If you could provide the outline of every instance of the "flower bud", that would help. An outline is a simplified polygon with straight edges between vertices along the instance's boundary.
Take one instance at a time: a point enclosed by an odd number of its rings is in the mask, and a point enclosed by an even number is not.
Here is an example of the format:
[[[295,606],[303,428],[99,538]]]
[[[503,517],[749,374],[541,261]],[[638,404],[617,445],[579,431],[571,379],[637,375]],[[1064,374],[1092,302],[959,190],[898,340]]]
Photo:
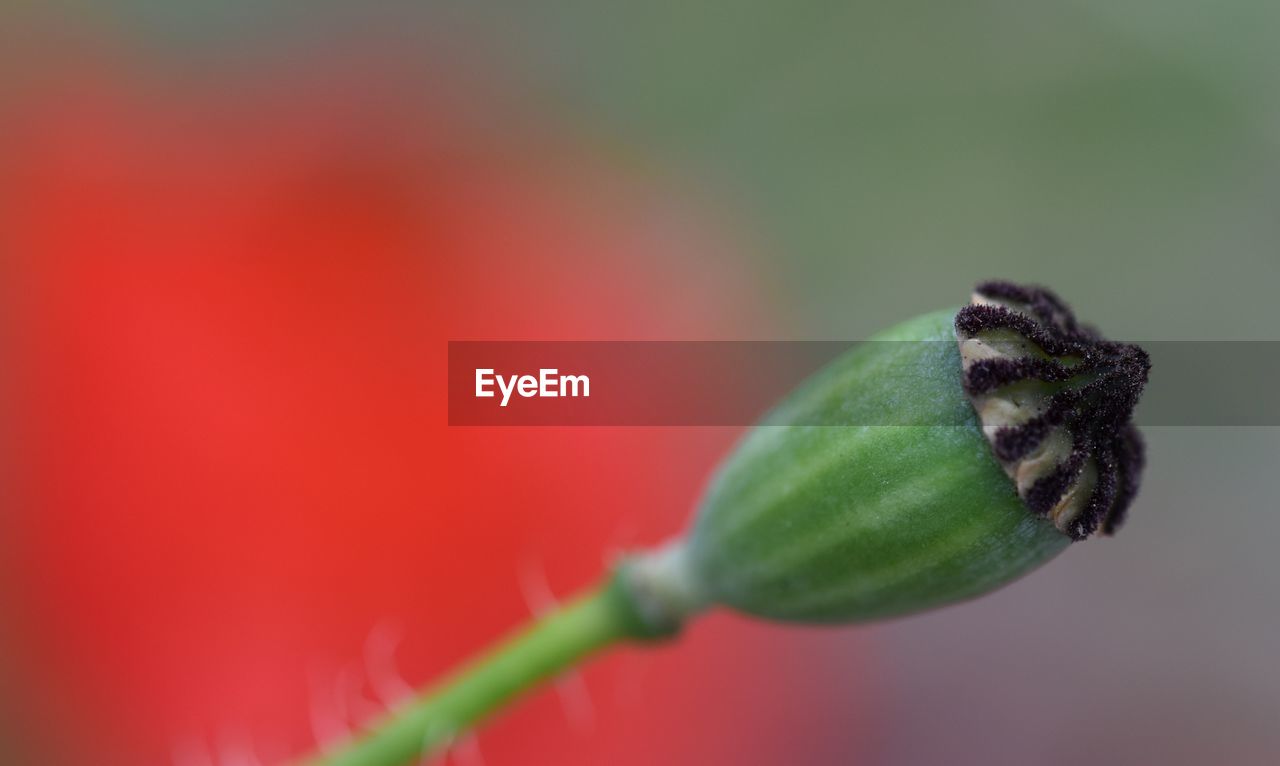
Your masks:
[[[972,305],[913,318],[852,349],[803,384],[745,436],[716,472],[687,535],[659,553],[636,558],[623,574],[649,624],[673,630],[689,614],[707,605],[722,605],[755,616],[779,620],[824,623],[871,620],[918,611],[978,596],[1024,575],[1094,531],[1113,532],[1136,494],[1143,461],[1141,441],[1130,419],[1150,367],[1145,353],[1135,346],[1106,341],[1076,321],[1066,306],[1049,291],[996,282],[979,285]]]

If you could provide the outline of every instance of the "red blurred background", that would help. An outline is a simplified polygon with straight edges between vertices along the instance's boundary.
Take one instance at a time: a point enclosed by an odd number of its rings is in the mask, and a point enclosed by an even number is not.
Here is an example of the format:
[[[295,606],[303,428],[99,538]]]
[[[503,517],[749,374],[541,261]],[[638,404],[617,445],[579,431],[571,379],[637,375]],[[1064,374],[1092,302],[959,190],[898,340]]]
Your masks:
[[[13,483],[5,528],[9,591],[5,699],[12,763],[272,765],[336,737],[545,606],[592,581],[619,549],[657,542],[679,530],[709,470],[737,435],[733,429],[452,429],[446,426],[445,369],[447,339],[760,339],[776,333],[760,271],[739,268],[749,244],[684,180],[558,121],[477,62],[438,61],[387,40],[306,45],[250,66],[172,71],[130,48],[75,35],[59,39],[59,63],[19,74],[2,154],[3,252]],[[451,763],[582,764],[849,762],[875,745],[874,673],[856,661],[856,634],[781,630],[715,616],[672,647],[620,652],[520,706],[449,755]],[[839,666],[824,660],[838,641]]]

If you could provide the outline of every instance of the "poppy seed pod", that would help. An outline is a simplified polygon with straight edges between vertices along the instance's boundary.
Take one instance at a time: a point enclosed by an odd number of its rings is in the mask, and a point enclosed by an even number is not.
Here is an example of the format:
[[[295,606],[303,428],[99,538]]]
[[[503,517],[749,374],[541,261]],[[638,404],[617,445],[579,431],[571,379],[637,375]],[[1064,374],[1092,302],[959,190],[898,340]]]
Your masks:
[[[773,620],[818,623],[862,621],[905,614],[978,596],[1024,575],[1095,531],[1113,532],[1136,494],[1143,463],[1142,442],[1130,419],[1150,368],[1146,354],[1135,346],[1107,341],[1077,321],[1063,302],[1047,290],[991,281],[978,286],[969,307],[919,316],[858,345],[801,385],[744,437],[716,473],[685,536],[657,552],[636,557],[619,574],[639,612],[656,633],[675,630],[688,615],[714,604]]]
[[[313,766],[399,766],[436,750],[513,698],[616,642],[670,638],[696,612],[717,605],[767,619],[811,623],[862,621],[904,614],[975,597],[1025,574],[1096,530],[1108,535],[1118,527],[1137,492],[1144,458],[1141,438],[1130,420],[1150,369],[1146,353],[1133,345],[1110,342],[1077,321],[1063,302],[1047,290],[991,281],[978,286],[969,307],[919,316],[853,348],[798,387],[743,438],[715,473],[688,532],[667,546],[626,559],[607,579],[480,656],[336,752],[308,761]]]

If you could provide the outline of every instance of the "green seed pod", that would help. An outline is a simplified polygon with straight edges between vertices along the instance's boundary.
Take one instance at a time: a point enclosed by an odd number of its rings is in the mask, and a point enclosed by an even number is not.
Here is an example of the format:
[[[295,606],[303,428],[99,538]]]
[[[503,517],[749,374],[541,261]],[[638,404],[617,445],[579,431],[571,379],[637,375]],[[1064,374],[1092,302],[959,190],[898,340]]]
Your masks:
[[[697,611],[719,605],[767,619],[812,623],[861,621],[899,615],[974,597],[1023,575],[1094,532],[1114,533],[1136,494],[1144,461],[1142,441],[1130,418],[1150,371],[1147,355],[1135,346],[1103,340],[1048,290],[991,281],[977,286],[971,305],[910,320],[856,347],[801,385],[743,439],[714,475],[689,532],[666,547],[627,559],[610,578],[492,649],[343,749],[309,762],[317,766],[395,766],[432,752],[512,698],[617,641],[669,638]]]
[[[1149,367],[1145,353],[1131,345],[1108,342],[1077,323],[1065,305],[1047,290],[997,283],[979,284],[972,306],[913,318],[852,349],[799,387],[741,441],[715,474],[686,536],[659,552],[637,558],[622,573],[639,611],[655,629],[675,629],[689,613],[716,604],[768,619],[814,623],[865,621],[913,612],[978,596],[1024,575],[1099,528],[1108,534],[1119,524],[1137,489],[1143,458],[1140,438],[1129,420]]]

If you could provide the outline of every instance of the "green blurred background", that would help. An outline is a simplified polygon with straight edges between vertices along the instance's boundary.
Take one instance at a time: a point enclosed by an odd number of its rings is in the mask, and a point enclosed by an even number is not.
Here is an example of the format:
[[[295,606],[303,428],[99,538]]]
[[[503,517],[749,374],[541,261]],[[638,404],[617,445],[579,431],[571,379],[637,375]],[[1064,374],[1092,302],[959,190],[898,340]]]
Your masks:
[[[700,3],[515,3],[471,22],[500,29],[501,49],[540,97],[557,98],[629,153],[705,190],[769,242],[758,254],[777,302],[798,337],[857,337],[913,293],[938,306],[955,302],[955,285],[986,274],[1045,281],[1083,304],[1080,310],[1114,333],[1137,339],[1274,339],[1277,316],[1272,292],[1280,282],[1276,242],[1277,124],[1280,102],[1274,83],[1280,10],[1271,3],[1010,2],[952,3]]]

